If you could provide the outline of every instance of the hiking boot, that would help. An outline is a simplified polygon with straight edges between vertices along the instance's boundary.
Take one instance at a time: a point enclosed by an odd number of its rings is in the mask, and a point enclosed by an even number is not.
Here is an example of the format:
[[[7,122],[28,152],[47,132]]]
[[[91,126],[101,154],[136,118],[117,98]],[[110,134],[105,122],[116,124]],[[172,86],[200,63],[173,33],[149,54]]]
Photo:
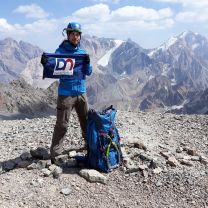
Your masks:
[[[68,154],[64,154],[63,156],[61,153],[61,155],[53,157],[51,157],[51,163],[54,164],[58,165],[58,166],[66,162],[69,158]]]
[[[52,164],[55,164],[53,163],[55,160],[55,158],[61,155],[64,155],[69,153],[65,152],[65,150],[58,151],[54,151],[53,149],[53,152],[51,148],[51,151],[50,156]]]

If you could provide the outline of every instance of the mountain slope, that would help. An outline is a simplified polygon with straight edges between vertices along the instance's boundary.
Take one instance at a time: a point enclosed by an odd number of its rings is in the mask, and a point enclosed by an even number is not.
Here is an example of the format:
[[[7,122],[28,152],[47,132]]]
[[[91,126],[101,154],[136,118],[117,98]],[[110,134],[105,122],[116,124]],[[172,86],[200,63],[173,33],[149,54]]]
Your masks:
[[[50,114],[55,112],[54,103],[51,103],[48,99],[48,94],[42,89],[34,88],[30,85],[26,83],[23,79],[19,79],[21,80],[16,80],[8,84],[1,84],[0,87],[0,114],[8,113],[15,114],[23,114],[28,117],[33,116],[42,116]]]
[[[18,42],[10,38],[7,38],[3,40],[0,40],[0,82],[8,82],[19,78],[20,73],[23,71],[28,61],[32,59],[41,55],[43,51],[39,48],[28,43],[22,41]]]
[[[154,59],[163,64],[164,66],[162,70],[162,75],[166,76],[177,84],[185,81],[184,85],[185,84],[190,87],[196,89],[201,89],[203,90],[208,87],[208,60],[207,56],[208,48],[208,42],[206,38],[198,34],[191,32],[185,32],[177,36],[171,38],[163,44],[158,48],[149,53],[149,56]]]
[[[206,38],[193,32],[187,31],[169,39],[159,47],[152,50],[144,49],[134,42],[130,40],[125,41],[87,36],[83,36],[81,44],[90,55],[93,72],[92,76],[87,77],[87,90],[90,106],[101,109],[105,106],[112,104],[118,108],[123,110],[130,109],[136,110],[140,109],[148,111],[155,110],[164,111],[176,108],[180,108],[184,110],[183,112],[190,112],[186,106],[194,100],[195,96],[202,100],[201,104],[206,108],[205,101],[201,95],[208,87],[208,42]],[[0,66],[1,80],[6,81],[20,77],[35,88],[43,88],[45,89],[56,80],[50,79],[46,79],[42,80],[42,67],[40,63],[40,57],[41,51],[30,45],[20,41],[19,43],[10,39],[4,39],[0,55],[5,58],[0,61]],[[53,104],[56,97],[57,88],[55,83],[50,88],[50,98]],[[17,66],[25,66],[16,71],[7,64],[13,53],[13,58],[9,63],[13,66],[15,61]],[[8,53],[5,51],[8,47]]]

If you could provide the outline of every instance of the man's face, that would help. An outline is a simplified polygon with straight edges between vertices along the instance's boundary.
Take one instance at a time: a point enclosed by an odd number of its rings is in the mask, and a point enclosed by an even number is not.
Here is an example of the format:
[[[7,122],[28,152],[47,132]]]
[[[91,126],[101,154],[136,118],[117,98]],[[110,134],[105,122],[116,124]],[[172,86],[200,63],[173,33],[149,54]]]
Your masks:
[[[68,34],[68,39],[73,45],[77,46],[79,44],[80,40],[80,33],[78,32],[72,32]]]

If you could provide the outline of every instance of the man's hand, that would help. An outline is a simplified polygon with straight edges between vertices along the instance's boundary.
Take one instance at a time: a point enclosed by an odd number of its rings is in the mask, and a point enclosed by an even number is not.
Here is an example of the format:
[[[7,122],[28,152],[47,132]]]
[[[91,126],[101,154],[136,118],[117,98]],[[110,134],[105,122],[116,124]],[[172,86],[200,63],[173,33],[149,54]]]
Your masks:
[[[84,58],[84,63],[89,64],[90,64],[90,59],[89,54],[86,54]]]
[[[48,59],[44,53],[43,53],[41,57],[41,61],[40,61],[42,65],[45,65],[47,63]]]

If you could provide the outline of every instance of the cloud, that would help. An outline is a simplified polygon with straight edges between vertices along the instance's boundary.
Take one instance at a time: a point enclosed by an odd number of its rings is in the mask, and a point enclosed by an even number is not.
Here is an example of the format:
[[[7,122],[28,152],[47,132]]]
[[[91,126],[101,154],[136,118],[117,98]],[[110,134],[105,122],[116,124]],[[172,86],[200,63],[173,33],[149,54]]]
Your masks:
[[[64,19],[43,19],[35,21],[29,24],[19,25],[21,24],[10,24],[6,19],[0,18],[0,38],[3,39],[1,38],[11,37],[17,40],[21,40],[29,42],[42,48],[45,49],[54,51],[57,46],[60,42],[62,38],[61,32],[64,26]]]
[[[17,24],[11,25],[13,24],[9,24],[7,20],[3,18],[0,18],[0,29],[1,35],[6,36],[13,36],[14,33],[16,35],[14,36],[23,35],[25,34],[25,32],[21,25]]]
[[[69,20],[80,22],[82,26],[83,33],[93,35],[100,37],[105,37],[121,39],[136,38],[138,39],[139,34],[142,32],[158,31],[173,27],[175,23],[173,18],[174,16],[173,11],[169,8],[165,8],[157,10],[156,9],[146,8],[139,6],[129,6],[121,7],[117,9],[111,9],[108,5],[100,3],[92,6],[83,8],[76,11],[70,16],[65,19],[65,24],[67,24]]]
[[[14,33],[16,34],[14,35],[31,33],[42,34],[51,32],[55,30],[57,26],[56,27],[57,20],[53,19],[48,20],[44,19],[42,20],[38,20],[30,24],[21,25],[17,24],[15,24],[13,25],[8,23],[6,19],[1,18],[0,21],[0,31],[3,33],[8,35],[12,35]]]
[[[120,7],[120,8],[114,10],[110,9],[108,5],[101,3],[89,7],[85,7],[78,10],[74,12],[71,16],[54,19],[49,18],[51,17],[44,18],[48,15],[36,15],[39,17],[45,17],[36,20],[31,23],[25,24],[11,24],[5,19],[0,19],[0,37],[13,37],[16,39],[28,41],[34,44],[39,45],[43,48],[47,48],[56,47],[60,42],[62,38],[61,33],[63,29],[67,25],[69,21],[76,21],[82,23],[83,33],[93,35],[100,37],[107,37],[125,39],[135,36],[141,32],[148,31],[152,31],[164,29],[173,27],[174,23],[172,10],[169,8],[159,9],[159,10],[141,7],[131,6]],[[23,10],[18,10],[28,14],[29,10],[25,9]],[[46,12],[43,14],[47,14]]]
[[[7,21],[6,19],[2,18],[0,18],[0,30],[1,32],[8,31],[13,31],[14,30],[14,26],[10,25]]]
[[[19,13],[25,14],[27,18],[40,19],[41,19],[45,18],[49,16],[50,15],[46,12],[39,6],[35,4],[32,4],[28,5],[21,5],[17,7],[14,11],[14,12]]]
[[[128,26],[127,28],[122,27],[123,32],[125,32],[125,30],[129,30],[129,27],[131,27],[132,21],[134,26],[137,24],[138,28],[140,26],[143,28],[147,28],[148,25],[149,29],[152,29],[150,25],[154,25],[153,29],[158,28],[166,27],[166,25],[161,25],[161,21],[163,22],[172,18],[173,14],[173,13],[170,8],[167,8],[158,10],[152,9],[148,9],[143,7],[131,6],[127,6],[114,10],[111,11],[107,5],[105,4],[99,4],[92,6],[83,8],[73,13],[71,17],[68,18],[70,19],[74,19],[82,23],[87,24],[95,24],[96,28],[98,28],[100,23],[100,25],[105,25],[105,27],[108,27],[108,24],[110,29],[112,29],[112,24],[116,26],[118,24],[128,25]],[[102,26],[100,26],[101,31],[102,30]]]
[[[162,19],[171,17],[173,15],[172,11],[168,8],[159,10],[149,9],[144,8],[142,7],[130,6],[126,6],[124,7],[111,12],[111,16],[112,20],[114,19],[118,21],[122,21],[137,20],[141,21],[142,20],[148,22],[152,21],[156,21]]]
[[[73,13],[71,18],[79,19],[82,22],[88,21],[86,22],[108,21],[110,16],[110,10],[108,6],[104,4],[99,4],[89,7],[87,7],[80,9],[77,11]]]
[[[164,3],[176,3],[180,4],[185,8],[194,8],[192,9],[205,8],[206,6],[206,9],[208,5],[208,1],[206,0],[199,0],[195,1],[189,0],[152,0],[154,1]]]
[[[208,1],[206,0],[200,0],[192,2],[191,2],[187,0],[180,0],[181,5],[182,3],[183,9],[183,10],[177,14],[176,19],[177,21],[182,22],[196,23],[197,22],[207,22],[208,18]]]
[[[206,23],[208,20],[208,10],[204,11],[196,11],[190,12],[192,11],[186,11],[178,13],[176,17],[176,21],[186,23]]]
[[[176,3],[181,5],[182,6],[182,10],[176,15],[176,21],[186,23],[195,23],[199,22],[204,23],[202,22],[207,22],[208,18],[208,1],[206,0],[199,0],[195,1],[187,0],[153,0],[153,1],[165,3]]]

